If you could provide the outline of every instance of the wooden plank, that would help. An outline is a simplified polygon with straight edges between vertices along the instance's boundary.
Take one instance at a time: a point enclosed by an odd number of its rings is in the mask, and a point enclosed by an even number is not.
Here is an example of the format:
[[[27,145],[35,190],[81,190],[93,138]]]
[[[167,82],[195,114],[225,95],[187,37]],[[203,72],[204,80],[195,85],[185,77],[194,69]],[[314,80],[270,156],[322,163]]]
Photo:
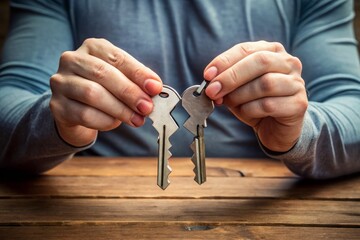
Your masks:
[[[315,239],[332,239],[336,240],[341,239],[359,239],[360,233],[360,228],[344,228],[302,227],[268,226],[219,225],[198,225],[194,224],[154,223],[149,224],[145,223],[126,223],[115,225],[75,226],[50,226],[0,227],[0,238],[3,240],[18,240],[23,239],[32,240],[45,239],[49,240],[76,239],[123,239],[121,240],[134,239],[202,239],[212,240],[225,239],[254,239],[271,240],[276,239],[281,240],[290,239],[294,240]]]
[[[123,223],[132,222],[159,222],[163,223],[174,222],[182,223],[187,222],[195,222],[199,224],[218,224],[223,223],[249,225],[288,226],[351,227],[360,227],[360,206],[359,201],[339,201],[287,200],[269,199],[257,200],[251,199],[247,200],[195,199],[180,200],[168,199],[1,199],[0,204],[0,225],[4,226],[25,225],[62,225]]]
[[[304,180],[293,178],[258,178],[236,177],[208,177],[207,182],[200,186],[193,181],[193,177],[171,177],[171,185],[164,191],[157,186],[155,177],[119,177],[117,176],[105,177],[94,176],[96,177],[45,176],[28,179],[9,179],[0,181],[0,198],[38,198],[42,197],[63,198],[176,198],[214,198],[218,199],[237,198],[270,198],[293,199],[317,199],[360,200],[360,175],[340,179],[325,181],[316,181]]]
[[[46,173],[51,175],[72,176],[156,176],[157,172],[157,160],[155,157],[143,158],[110,158],[88,157],[76,157],[76,158],[68,160]],[[207,175],[216,177],[233,176],[241,176],[242,174],[248,177],[286,177],[295,176],[280,161],[269,159],[240,159],[218,158],[208,158],[206,162],[207,166]],[[169,161],[173,171],[170,176],[193,176],[193,165],[190,158],[174,158]]]

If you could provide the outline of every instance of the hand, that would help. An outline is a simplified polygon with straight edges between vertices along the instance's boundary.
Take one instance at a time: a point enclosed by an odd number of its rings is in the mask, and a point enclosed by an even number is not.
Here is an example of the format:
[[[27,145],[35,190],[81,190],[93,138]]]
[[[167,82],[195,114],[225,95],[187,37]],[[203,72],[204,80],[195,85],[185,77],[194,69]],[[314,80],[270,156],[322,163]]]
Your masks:
[[[211,81],[206,90],[206,94],[218,104],[224,103],[237,118],[252,127],[263,145],[270,150],[277,152],[285,152],[291,149],[297,141],[301,133],[304,116],[308,105],[308,101],[304,81],[301,76],[302,65],[299,59],[288,54],[280,43],[261,42],[252,42],[242,43],[235,46],[216,57],[204,70],[204,78]]]
[[[155,73],[124,51],[116,47],[106,40],[102,39],[86,39],[80,48],[75,51],[64,52],[61,57],[58,72],[51,77],[50,82],[52,93],[50,105],[59,134],[69,144],[80,147],[91,143],[96,138],[98,130],[105,131],[113,129],[117,127],[123,122],[135,127],[143,126],[144,122],[144,117],[152,111],[153,107],[151,96],[161,93],[162,85],[160,77]]]

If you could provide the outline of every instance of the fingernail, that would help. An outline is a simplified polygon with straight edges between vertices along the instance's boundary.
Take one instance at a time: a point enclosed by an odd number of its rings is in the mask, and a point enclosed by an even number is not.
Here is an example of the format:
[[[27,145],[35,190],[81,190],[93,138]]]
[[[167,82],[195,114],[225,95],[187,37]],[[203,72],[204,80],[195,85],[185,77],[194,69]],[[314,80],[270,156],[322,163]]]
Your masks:
[[[162,83],[156,80],[152,79],[148,79],[144,81],[144,88],[147,92],[148,94],[152,96],[156,95],[160,93],[162,89]]]
[[[217,73],[218,73],[218,69],[214,66],[213,66],[209,68],[205,71],[204,76],[204,78],[207,80],[211,80],[216,77]]]
[[[137,105],[136,107],[139,112],[144,115],[148,115],[152,111],[153,105],[152,103],[146,100],[140,100]]]
[[[135,127],[139,127],[143,125],[144,121],[144,117],[139,115],[140,114],[134,113],[132,117],[131,118],[131,122]]]
[[[217,94],[221,91],[222,87],[221,83],[218,81],[214,81],[216,82],[210,83],[211,84],[207,87],[206,91],[207,95],[211,98],[215,98]]]

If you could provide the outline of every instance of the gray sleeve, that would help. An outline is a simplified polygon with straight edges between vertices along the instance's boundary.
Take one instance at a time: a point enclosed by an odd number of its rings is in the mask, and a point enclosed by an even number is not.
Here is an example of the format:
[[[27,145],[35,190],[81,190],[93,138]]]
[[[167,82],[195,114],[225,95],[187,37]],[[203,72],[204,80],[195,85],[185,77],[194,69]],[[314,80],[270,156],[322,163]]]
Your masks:
[[[310,96],[309,106],[305,117],[302,134],[296,145],[288,153],[278,154],[264,150],[269,156],[281,160],[295,173],[302,176],[316,178],[326,178],[335,177],[360,171],[360,66],[357,51],[357,43],[354,36],[352,21],[354,17],[352,1],[344,0],[331,1],[327,0],[320,1],[309,1],[301,6],[302,7],[297,26],[297,32],[294,36],[292,54],[299,57],[303,64],[303,74]]]
[[[51,95],[49,89],[49,77],[56,72],[59,58],[62,52],[73,48],[73,43],[71,31],[62,1],[37,1],[13,0],[11,4],[11,16],[9,32],[2,54],[0,69],[0,127],[1,131],[0,140],[0,169],[33,173],[43,172],[53,167],[83,148],[75,148],[68,145],[58,136],[49,107],[49,102]]]

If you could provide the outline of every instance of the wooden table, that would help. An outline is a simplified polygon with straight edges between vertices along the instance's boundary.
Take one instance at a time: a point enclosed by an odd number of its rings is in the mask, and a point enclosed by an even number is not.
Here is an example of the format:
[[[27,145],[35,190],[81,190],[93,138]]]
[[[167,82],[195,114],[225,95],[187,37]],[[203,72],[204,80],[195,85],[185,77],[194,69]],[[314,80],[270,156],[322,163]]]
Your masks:
[[[75,158],[66,162],[42,176],[29,178],[1,178],[0,183],[0,239],[193,239],[360,239],[360,175],[328,181],[307,181],[294,176],[279,162],[267,159],[207,159],[208,179],[206,183],[200,186],[193,181],[192,164],[189,159],[175,158],[170,161],[174,172],[170,175],[171,185],[164,191],[156,186],[156,158]]]

